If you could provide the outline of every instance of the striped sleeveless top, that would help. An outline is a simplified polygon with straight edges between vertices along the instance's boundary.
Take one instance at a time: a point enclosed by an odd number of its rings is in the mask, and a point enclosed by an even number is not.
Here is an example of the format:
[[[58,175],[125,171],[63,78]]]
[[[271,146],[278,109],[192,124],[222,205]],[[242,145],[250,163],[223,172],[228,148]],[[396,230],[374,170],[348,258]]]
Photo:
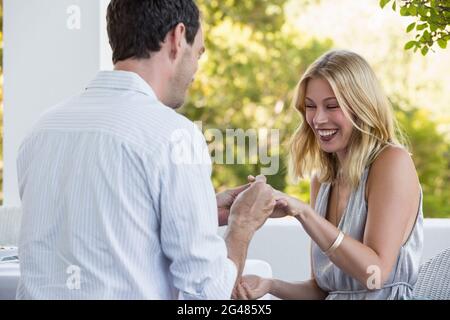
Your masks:
[[[419,208],[414,226],[408,239],[401,248],[396,262],[387,281],[380,289],[370,290],[332,263],[328,257],[323,253],[316,243],[312,242],[312,265],[315,278],[319,287],[328,293],[327,299],[332,300],[346,299],[350,300],[355,299],[407,299],[412,297],[413,287],[417,279],[422,255],[423,241],[422,189],[420,187],[420,197]],[[367,167],[364,172],[361,180],[357,189],[352,191],[346,208],[339,223],[338,227],[345,235],[362,242],[367,218],[368,207],[365,197],[365,191],[369,168]],[[315,208],[316,213],[326,218],[327,206],[331,188],[331,183],[323,183],[320,188],[317,197]]]

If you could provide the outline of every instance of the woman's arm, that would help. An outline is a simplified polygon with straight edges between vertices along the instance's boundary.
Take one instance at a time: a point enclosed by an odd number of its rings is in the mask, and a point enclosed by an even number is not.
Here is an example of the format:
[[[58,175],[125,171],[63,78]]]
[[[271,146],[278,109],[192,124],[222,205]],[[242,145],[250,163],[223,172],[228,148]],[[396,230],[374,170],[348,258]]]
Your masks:
[[[281,299],[301,299],[308,300],[323,299],[328,295],[319,288],[315,280],[311,279],[306,281],[294,283],[286,282],[281,280],[264,278],[254,275],[247,275],[242,277],[240,281],[237,285],[233,293],[233,298],[246,300],[251,299],[257,299],[268,293]]]
[[[331,261],[345,272],[356,279],[369,289],[374,289],[378,286],[382,286],[389,276],[398,256],[400,248],[409,235],[414,224],[418,210],[419,196],[419,183],[412,159],[406,151],[399,148],[389,147],[384,150],[373,164],[371,170],[370,178],[368,182],[368,212],[363,242],[358,241],[348,236],[345,237],[342,243],[330,256]],[[328,250],[339,234],[339,230],[325,219],[316,214],[311,207],[291,198],[288,201],[293,213],[302,224],[305,230],[323,251]]]
[[[269,293],[281,299],[285,299],[306,300],[324,300],[328,294],[319,288],[314,278],[301,282],[291,283],[276,279],[272,279],[271,288]]]

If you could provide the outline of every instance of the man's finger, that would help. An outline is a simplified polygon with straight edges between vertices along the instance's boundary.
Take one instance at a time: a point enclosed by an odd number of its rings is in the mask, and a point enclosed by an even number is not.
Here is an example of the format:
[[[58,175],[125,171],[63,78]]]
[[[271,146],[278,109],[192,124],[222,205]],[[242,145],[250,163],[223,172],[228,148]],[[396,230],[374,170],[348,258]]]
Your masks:
[[[236,292],[236,287],[235,287],[232,292],[231,298],[235,300],[238,299],[237,290]]]
[[[245,282],[242,286],[245,292],[247,299],[253,299],[251,290],[248,284],[246,283]]]
[[[252,184],[248,183],[247,184],[236,187],[232,189],[230,189],[231,193],[235,196],[237,196],[237,195],[245,190],[250,187],[250,185]]]
[[[240,284],[238,284],[237,287],[238,295],[240,299],[244,300],[248,300],[247,294],[246,293],[242,285]]]
[[[254,182],[255,181],[255,177],[252,175],[250,175],[247,177],[249,183],[250,182]]]
[[[255,182],[262,182],[266,183],[266,177],[263,175],[258,175],[257,177],[256,175]]]

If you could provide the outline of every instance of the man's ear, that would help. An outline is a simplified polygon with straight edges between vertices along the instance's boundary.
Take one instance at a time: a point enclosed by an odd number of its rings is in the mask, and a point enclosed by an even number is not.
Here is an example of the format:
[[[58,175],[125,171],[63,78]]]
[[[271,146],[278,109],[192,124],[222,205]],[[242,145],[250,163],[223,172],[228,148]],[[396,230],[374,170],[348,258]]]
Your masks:
[[[169,37],[170,47],[170,59],[172,60],[176,60],[181,54],[186,44],[186,40],[185,36],[186,32],[186,28],[184,24],[180,23],[175,26],[175,27],[170,33]]]

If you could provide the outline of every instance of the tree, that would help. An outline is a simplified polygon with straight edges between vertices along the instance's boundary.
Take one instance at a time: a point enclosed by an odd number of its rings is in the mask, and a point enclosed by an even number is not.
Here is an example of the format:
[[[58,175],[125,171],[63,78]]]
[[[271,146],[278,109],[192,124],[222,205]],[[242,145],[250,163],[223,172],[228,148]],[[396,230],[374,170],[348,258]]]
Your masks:
[[[331,47],[331,40],[304,40],[304,36],[285,21],[284,10],[285,0],[263,1],[245,0],[211,1],[197,1],[203,14],[206,51],[206,57],[202,62],[187,103],[182,112],[194,121],[201,121],[209,143],[208,130],[214,128],[226,134],[226,129],[280,129],[280,147],[272,146],[272,156],[279,156],[280,168],[277,174],[268,176],[268,181],[276,188],[284,190],[287,184],[286,155],[288,140],[298,125],[299,118],[290,106],[291,94],[303,71],[318,56]],[[260,162],[252,165],[247,157],[245,164],[214,164],[213,181],[217,189],[246,182],[247,174],[258,174],[263,166]],[[241,151],[236,144],[232,147],[236,152]],[[227,148],[224,142],[221,148]]]
[[[423,202],[424,215],[427,217],[450,217],[450,190],[447,185],[450,179],[450,146],[443,135],[438,132],[436,122],[430,119],[430,115],[426,110],[413,107],[405,111],[406,107],[401,108],[395,106],[396,112],[396,116],[403,130],[407,135],[409,142],[412,155],[418,174],[424,195]],[[406,104],[411,105],[411,103]]]
[[[277,174],[268,177],[268,181],[276,188],[296,196],[305,201],[309,201],[309,182],[304,180],[297,184],[289,183],[286,167],[288,141],[301,120],[295,110],[290,106],[293,89],[307,66],[320,55],[331,48],[333,44],[331,40],[321,39],[306,40],[301,31],[293,28],[285,20],[283,8],[285,1],[261,1],[247,0],[209,1],[198,1],[203,14],[206,49],[206,57],[202,59],[200,68],[186,104],[182,111],[186,116],[195,121],[201,121],[210,146],[214,144],[208,134],[208,129],[218,129],[225,134],[226,129],[235,128],[247,129],[274,128],[280,130],[280,147],[273,150],[273,155],[279,155],[280,169]],[[403,97],[404,103],[400,103],[402,97],[396,97],[395,102],[404,109],[397,108],[397,115],[411,141],[413,156],[424,191],[424,211],[426,216],[450,216],[450,209],[448,203],[449,193],[446,187],[449,180],[449,144],[437,130],[437,124],[425,113],[418,109],[406,108],[408,97]],[[217,190],[230,186],[245,183],[247,175],[260,173],[261,163],[250,164],[247,158],[246,164],[213,164],[213,182]],[[235,152],[238,147],[233,145]]]
[[[433,47],[436,42],[442,49],[445,49],[450,38],[450,0],[444,0],[380,0],[380,5],[382,8],[391,2],[393,10],[396,11],[397,7],[397,2],[400,2],[400,14],[403,16],[411,16],[416,18],[416,21],[407,26],[406,31],[410,32],[415,29],[416,33],[415,40],[408,41],[404,46],[405,50],[412,49],[415,51],[420,50],[423,55],[427,54]]]

